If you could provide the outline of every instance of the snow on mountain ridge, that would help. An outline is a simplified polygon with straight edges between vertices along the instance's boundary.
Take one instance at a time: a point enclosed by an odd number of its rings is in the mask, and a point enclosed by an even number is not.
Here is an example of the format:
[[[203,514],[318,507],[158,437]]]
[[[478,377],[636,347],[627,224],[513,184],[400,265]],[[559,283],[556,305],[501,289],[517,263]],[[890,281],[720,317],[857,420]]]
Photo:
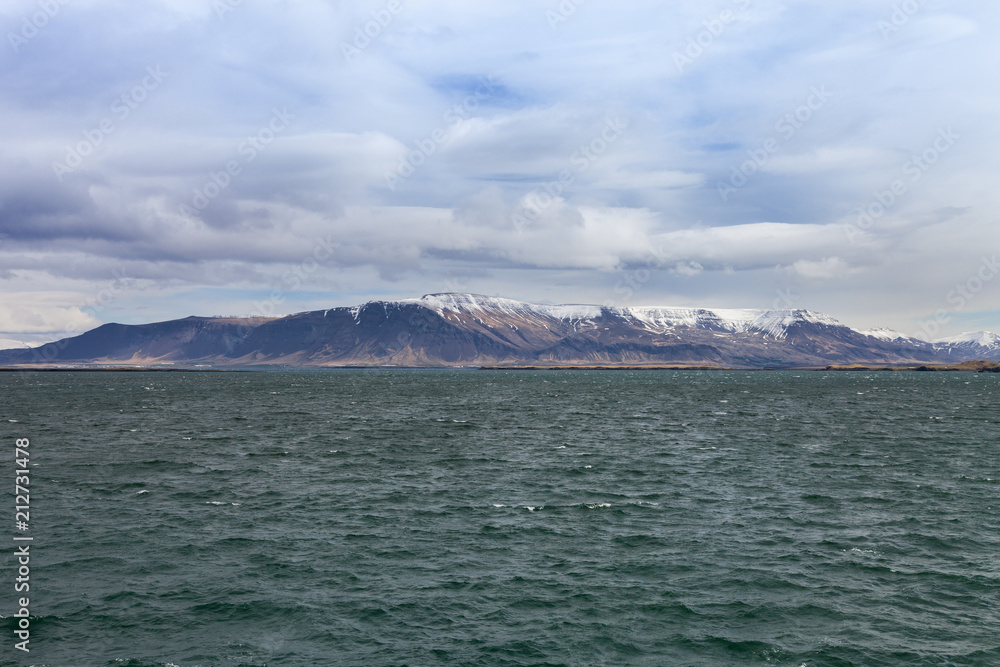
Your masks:
[[[801,309],[776,310],[772,309],[707,309],[653,306],[619,307],[606,307],[584,304],[546,305],[529,303],[501,297],[456,293],[427,294],[418,299],[407,299],[399,302],[424,306],[444,317],[448,313],[469,313],[478,316],[491,313],[519,317],[548,317],[570,322],[590,321],[607,314],[633,321],[650,331],[664,333],[676,327],[685,327],[739,333],[759,333],[777,339],[784,338],[789,327],[798,323],[808,323],[832,326],[843,326],[834,318],[817,312]]]
[[[624,310],[652,330],[665,330],[680,326],[739,333],[756,332],[778,339],[784,338],[789,327],[797,323],[812,323],[833,326],[842,326],[837,320],[829,316],[802,309],[776,310],[770,309],[692,309],[653,307],[632,307]]]
[[[1000,334],[986,331],[980,331],[976,332],[967,332],[954,336],[940,339],[935,341],[935,344],[956,345],[977,345],[989,349],[1000,349]]]
[[[916,340],[900,332],[884,327],[878,327],[876,328],[862,330],[854,329],[860,334],[888,342],[907,341]]]
[[[477,313],[491,312],[511,316],[527,316],[539,314],[565,320],[582,320],[600,317],[602,313],[602,307],[591,305],[545,305],[528,303],[502,297],[496,297],[472,294],[446,293],[425,295],[418,299],[407,299],[399,302],[421,305],[428,308],[443,316],[446,311],[456,313],[464,312]]]

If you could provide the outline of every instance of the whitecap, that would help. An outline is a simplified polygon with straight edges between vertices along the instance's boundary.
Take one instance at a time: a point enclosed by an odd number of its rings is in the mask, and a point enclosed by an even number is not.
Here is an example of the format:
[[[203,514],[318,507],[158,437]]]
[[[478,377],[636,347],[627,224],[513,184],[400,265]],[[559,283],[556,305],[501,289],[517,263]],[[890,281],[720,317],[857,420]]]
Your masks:
[[[565,449],[566,447],[564,444],[563,446],[558,446],[554,448],[556,449]]]
[[[850,552],[866,556],[881,557],[882,554],[878,551],[873,549],[863,549],[855,547],[850,550]]]
[[[149,491],[144,489],[144,490],[137,491],[135,495],[140,495],[149,493]]]
[[[590,465],[587,465],[583,467],[586,469],[590,469],[594,466]]]
[[[8,419],[8,422],[11,423],[18,423],[18,420],[14,419]]]
[[[183,440],[187,440],[189,441],[193,439],[193,437],[182,437]]]
[[[502,504],[493,504],[492,506],[495,508],[502,508],[507,506],[503,504]]]
[[[218,506],[225,505],[226,503],[219,501],[207,501],[205,504],[213,505]]]
[[[604,508],[608,508],[611,507],[611,503],[598,503],[600,504],[594,504],[588,505],[586,506],[590,509]]]

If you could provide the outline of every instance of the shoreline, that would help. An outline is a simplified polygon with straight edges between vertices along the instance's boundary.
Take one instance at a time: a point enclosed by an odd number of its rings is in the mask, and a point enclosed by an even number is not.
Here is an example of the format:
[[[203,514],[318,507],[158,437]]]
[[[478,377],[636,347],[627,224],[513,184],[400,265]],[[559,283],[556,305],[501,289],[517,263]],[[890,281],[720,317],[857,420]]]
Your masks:
[[[100,366],[90,367],[35,367],[21,366],[19,367],[0,367],[0,372],[178,372],[201,373],[223,373],[246,372],[254,369],[226,369],[186,368],[182,367],[174,368],[120,367],[104,367]]]
[[[0,367],[0,372],[155,372],[222,373],[291,371],[300,370],[456,370],[513,371],[747,371],[756,372],[760,371],[897,372],[986,372],[1000,373],[1000,363],[982,360],[964,362],[957,364],[920,364],[893,366],[889,365],[835,364],[825,366],[793,367],[770,367],[758,368],[676,364],[617,365],[609,364],[565,365],[536,365],[510,366],[496,365],[444,367],[440,366],[369,366],[355,365],[333,366],[286,366],[268,365],[215,368],[144,366],[81,365],[77,366],[35,366],[29,365]]]

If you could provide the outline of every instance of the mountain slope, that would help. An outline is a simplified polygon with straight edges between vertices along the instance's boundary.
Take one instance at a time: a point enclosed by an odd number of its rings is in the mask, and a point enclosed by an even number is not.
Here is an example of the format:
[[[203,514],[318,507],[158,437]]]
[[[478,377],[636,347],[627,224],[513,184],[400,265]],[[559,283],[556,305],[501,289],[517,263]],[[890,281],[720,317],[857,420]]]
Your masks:
[[[965,357],[971,355],[978,355],[977,358],[1000,360],[1000,335],[992,332],[981,331],[977,332],[968,332],[952,337],[941,339],[935,342],[938,348],[954,356]]]
[[[300,366],[415,366],[627,364],[688,364],[746,368],[823,366],[831,364],[895,364],[949,362],[968,359],[1000,359],[1000,337],[979,334],[933,345],[885,330],[855,331],[829,316],[806,310],[699,309],[652,307],[608,307],[592,305],[542,305],[472,294],[435,294],[401,301],[376,301],[357,306],[301,313],[281,318],[190,318],[145,325],[107,324],[81,335],[34,349],[0,351],[0,364],[65,363],[123,364],[179,363],[236,366],[277,365]]]
[[[39,363],[61,361],[98,361],[132,363],[144,363],[164,361],[188,361],[194,359],[226,357],[250,331],[268,320],[264,318],[209,318],[189,317],[184,319],[143,325],[106,324],[78,336],[50,343],[37,348],[0,351],[0,363]]]

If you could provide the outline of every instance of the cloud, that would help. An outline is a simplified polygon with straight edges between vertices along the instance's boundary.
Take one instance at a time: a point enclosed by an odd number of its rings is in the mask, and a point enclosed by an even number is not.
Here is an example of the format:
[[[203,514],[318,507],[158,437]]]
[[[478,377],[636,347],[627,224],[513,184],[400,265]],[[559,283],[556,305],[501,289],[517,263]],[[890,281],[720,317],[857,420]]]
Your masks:
[[[704,175],[687,173],[679,171],[651,171],[627,173],[618,171],[603,178],[594,183],[594,187],[606,189],[626,190],[670,189],[677,188],[694,187],[702,185],[705,181]]]
[[[837,257],[830,257],[817,261],[799,260],[792,264],[790,269],[800,276],[807,279],[825,280],[841,278],[853,270],[843,260]]]
[[[819,147],[802,154],[777,155],[769,160],[761,169],[771,173],[787,175],[845,170],[869,170],[882,168],[890,164],[898,164],[906,159],[895,152],[865,147],[856,147],[841,146],[837,147]]]
[[[196,0],[156,0],[140,6],[116,0],[80,0],[64,7],[22,42],[0,48],[0,108],[7,130],[0,163],[0,328],[31,337],[108,320],[142,321],[190,314],[195,308],[241,310],[280,288],[288,310],[461,287],[525,298],[603,302],[613,297],[621,272],[652,267],[640,297],[647,303],[770,304],[777,290],[797,289],[797,303],[856,321],[906,330],[941,307],[950,289],[981,261],[973,251],[1000,243],[993,212],[998,209],[996,91],[982,84],[982,64],[996,61],[997,8],[981,3],[943,11],[926,4],[885,35],[878,27],[894,10],[860,0],[837,3],[642,1],[623,6],[581,5],[554,26],[546,13],[560,5],[520,0],[469,4],[448,0],[408,3],[366,40],[358,37],[385,3],[235,3],[225,13]],[[962,138],[911,181],[903,165],[927,151],[942,127],[952,127]],[[34,0],[13,0],[0,9],[0,35],[20,35],[38,6]],[[717,188],[770,140],[778,147],[724,200]],[[674,61],[725,8],[736,17],[704,42],[690,66],[679,69]],[[857,229],[859,214],[902,177],[907,187],[871,225]],[[87,320],[87,302],[116,280],[116,271],[129,276],[111,303]],[[966,305],[963,317],[1000,310],[1000,297],[991,286]],[[817,87],[830,91],[829,100],[806,114],[801,111]],[[56,173],[73,152],[88,152],[70,172]],[[365,42],[358,57],[346,58],[343,46]],[[325,259],[313,270],[304,270],[319,247]],[[280,129],[271,126],[276,111],[290,116]],[[165,73],[153,87],[148,68]]]
[[[101,324],[100,320],[78,307],[73,306],[67,307],[59,304],[67,298],[79,298],[74,295],[61,294],[51,292],[40,295],[27,293],[18,295],[7,295],[0,306],[0,335],[63,332],[71,334],[84,332]]]

